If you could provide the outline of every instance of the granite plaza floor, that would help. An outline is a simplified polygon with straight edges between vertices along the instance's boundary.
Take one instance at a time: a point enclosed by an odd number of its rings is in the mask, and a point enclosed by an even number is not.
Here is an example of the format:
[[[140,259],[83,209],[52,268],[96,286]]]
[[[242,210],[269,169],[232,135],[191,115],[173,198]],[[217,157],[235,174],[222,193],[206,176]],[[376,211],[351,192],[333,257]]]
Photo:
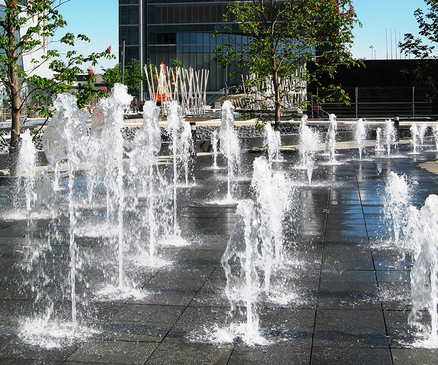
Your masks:
[[[295,169],[297,157],[295,152],[284,153],[284,162],[274,165],[286,173],[294,191],[294,208],[290,219],[284,224],[285,250],[294,263],[291,269],[282,274],[284,301],[265,300],[258,306],[261,334],[271,344],[248,346],[239,337],[228,344],[208,341],[208,334],[232,321],[229,316],[230,307],[224,292],[226,278],[220,262],[236,221],[236,204],[224,204],[219,201],[226,195],[226,170],[212,170],[212,155],[198,155],[195,168],[196,184],[187,189],[178,189],[179,225],[188,244],[180,247],[160,247],[158,253],[172,264],[161,268],[137,268],[129,263],[128,273],[146,295],[137,300],[131,297],[115,300],[87,300],[87,306],[78,310],[80,324],[96,330],[88,339],[69,342],[60,347],[46,348],[26,343],[18,335],[22,323],[28,318],[40,315],[41,308],[34,304],[36,294],[24,281],[21,266],[28,239],[43,239],[50,223],[46,217],[35,221],[35,227],[29,231],[24,220],[5,219],[11,192],[5,185],[1,186],[2,217],[0,221],[0,364],[7,364],[224,364],[233,365],[256,364],[373,364],[438,364],[438,350],[412,347],[416,334],[407,322],[410,306],[410,260],[390,244],[391,234],[383,218],[382,205],[385,183],[390,171],[406,174],[416,183],[411,201],[420,208],[429,194],[438,194],[438,175],[421,167],[421,162],[433,165],[438,153],[425,151],[415,156],[406,150],[395,153],[390,157],[376,154],[371,147],[367,152],[360,161],[355,150],[338,150],[337,164],[328,164],[325,157],[318,158],[311,185],[307,183],[304,171]],[[261,153],[244,153],[243,175],[235,180],[237,199],[249,197],[252,160]],[[48,273],[60,270],[68,253],[67,243],[53,248],[51,259],[42,263]],[[54,312],[59,321],[69,321],[69,297],[57,299]],[[106,280],[91,268],[81,273],[90,285],[85,292],[97,282]],[[80,248],[93,250],[93,239],[77,239]],[[66,227],[66,217],[61,217],[57,224]]]

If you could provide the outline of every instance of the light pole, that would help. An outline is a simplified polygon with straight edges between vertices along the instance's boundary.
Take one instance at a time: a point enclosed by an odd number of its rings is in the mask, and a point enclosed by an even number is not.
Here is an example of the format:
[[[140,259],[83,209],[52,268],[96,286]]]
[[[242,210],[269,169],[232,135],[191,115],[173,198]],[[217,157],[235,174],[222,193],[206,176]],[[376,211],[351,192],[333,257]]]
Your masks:
[[[373,59],[374,55],[374,46],[372,45],[368,48],[371,48],[371,59]]]

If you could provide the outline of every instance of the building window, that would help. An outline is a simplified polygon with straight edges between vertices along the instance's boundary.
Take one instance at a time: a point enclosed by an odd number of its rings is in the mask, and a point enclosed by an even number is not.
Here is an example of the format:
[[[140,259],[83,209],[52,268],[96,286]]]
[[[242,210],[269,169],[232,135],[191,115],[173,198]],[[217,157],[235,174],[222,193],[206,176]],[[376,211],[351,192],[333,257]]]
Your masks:
[[[119,35],[120,39],[125,41],[125,45],[139,45],[139,27],[135,26],[123,27],[121,25]]]
[[[119,24],[122,25],[130,25],[139,24],[139,8],[134,6],[123,6],[119,7]]]

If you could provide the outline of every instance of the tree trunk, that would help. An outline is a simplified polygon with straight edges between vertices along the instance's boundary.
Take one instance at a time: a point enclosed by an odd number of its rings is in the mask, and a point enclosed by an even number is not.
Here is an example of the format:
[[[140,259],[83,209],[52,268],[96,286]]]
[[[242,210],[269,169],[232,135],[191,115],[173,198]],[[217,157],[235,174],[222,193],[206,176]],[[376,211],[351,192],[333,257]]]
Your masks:
[[[20,133],[20,100],[19,89],[18,76],[16,70],[12,70],[10,75],[11,87],[11,115],[12,119],[11,130],[11,148],[15,148],[16,144],[17,144]]]
[[[277,130],[280,128],[281,112],[280,88],[280,86],[278,80],[278,73],[274,71],[273,76],[273,82],[274,96],[275,114],[275,118],[274,129]]]
[[[16,56],[16,51],[17,47],[15,38],[16,32],[13,20],[9,19],[6,29],[6,31],[8,38],[8,50],[6,50],[7,56],[10,62],[8,65],[8,79],[11,102],[11,131],[9,151],[9,166],[11,175],[16,175],[16,168],[18,149],[18,142],[20,134],[20,114],[21,110],[20,105],[19,82],[18,75],[18,60]],[[15,18],[16,13],[12,13],[11,16]]]
[[[11,134],[10,138],[9,161],[9,167],[11,175],[16,175],[17,162],[18,152],[18,144],[20,133],[20,104],[19,85],[17,71],[15,70],[10,70],[11,94]]]

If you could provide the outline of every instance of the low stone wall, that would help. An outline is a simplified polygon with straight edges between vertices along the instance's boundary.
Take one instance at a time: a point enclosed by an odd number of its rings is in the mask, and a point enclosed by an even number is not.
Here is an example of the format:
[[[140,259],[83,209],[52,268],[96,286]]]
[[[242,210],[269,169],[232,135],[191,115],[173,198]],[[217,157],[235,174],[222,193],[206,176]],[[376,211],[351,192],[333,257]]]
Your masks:
[[[255,149],[263,147],[263,132],[254,125],[236,125],[235,127],[241,142],[242,149]],[[211,152],[213,149],[211,142],[212,135],[215,130],[219,134],[220,127],[219,123],[216,125],[196,125],[196,148],[197,152]],[[296,146],[299,142],[299,121],[296,125],[290,124],[280,127],[280,133],[283,146]],[[354,133],[351,125],[344,125],[338,123],[337,141],[348,141],[354,139]],[[33,137],[39,158],[39,164],[43,165],[47,163],[44,155],[42,141],[43,131],[41,131]],[[0,169],[8,169],[8,148],[6,143],[0,137]],[[171,154],[169,146],[170,144],[170,138],[166,129],[162,127],[162,148],[159,155],[166,155]],[[126,143],[128,149],[129,147],[129,142],[133,140],[137,130],[141,127],[136,126],[132,127],[125,127],[121,130]],[[400,138],[410,138],[410,133],[409,126],[400,126]],[[324,135],[327,131],[327,126],[324,124],[313,124],[311,127],[317,129]],[[370,128],[368,132],[368,139],[375,140],[376,133],[374,128]],[[0,132],[5,138],[9,137],[10,130],[4,130]]]

